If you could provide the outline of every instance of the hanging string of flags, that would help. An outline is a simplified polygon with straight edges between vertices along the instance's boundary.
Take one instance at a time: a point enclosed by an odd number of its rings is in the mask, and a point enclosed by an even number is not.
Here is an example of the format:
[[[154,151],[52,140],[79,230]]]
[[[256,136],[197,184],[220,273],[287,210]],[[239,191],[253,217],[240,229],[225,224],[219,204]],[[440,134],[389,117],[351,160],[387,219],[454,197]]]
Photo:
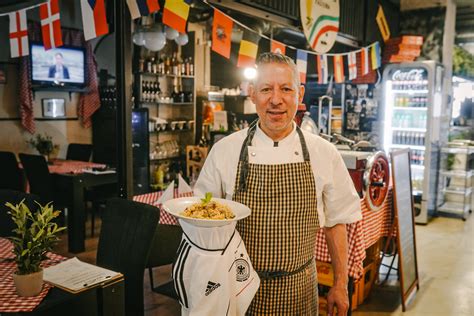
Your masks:
[[[381,48],[379,42],[375,42],[370,45],[351,52],[341,53],[329,53],[319,54],[315,52],[296,48],[274,40],[264,35],[259,33],[227,15],[206,1],[203,1],[213,9],[214,13],[212,31],[212,50],[229,60],[231,53],[231,38],[234,25],[238,25],[243,31],[243,36],[240,44],[237,62],[237,67],[254,67],[259,43],[262,38],[270,41],[270,51],[286,55],[288,49],[296,51],[296,63],[301,82],[305,84],[309,55],[316,59],[316,71],[318,75],[318,82],[322,84],[328,82],[328,77],[333,73],[336,84],[344,82],[346,77],[350,80],[366,75],[372,70],[378,69],[381,65]],[[88,40],[107,34],[109,30],[106,18],[105,0],[80,0],[82,14],[84,37]],[[62,42],[59,6],[59,0],[50,0],[40,5],[40,16],[44,46],[46,50],[61,46]],[[17,57],[29,55],[29,48],[27,28],[26,11],[36,6],[9,13],[10,23],[10,37],[11,57]],[[186,26],[189,15],[191,0],[167,0],[164,5],[162,23],[182,33],[186,33]],[[155,13],[161,10],[158,0],[126,0],[132,19]]]

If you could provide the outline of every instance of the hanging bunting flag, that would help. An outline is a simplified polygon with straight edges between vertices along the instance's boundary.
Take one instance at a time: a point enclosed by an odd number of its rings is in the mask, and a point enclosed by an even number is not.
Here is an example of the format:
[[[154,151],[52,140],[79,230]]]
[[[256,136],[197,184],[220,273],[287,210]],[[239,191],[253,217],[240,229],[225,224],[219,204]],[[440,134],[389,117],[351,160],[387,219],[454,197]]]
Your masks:
[[[233,20],[218,10],[214,8],[214,13],[212,35],[212,50],[217,53],[227,58],[230,58],[231,46],[231,39],[233,24]]]
[[[301,50],[297,50],[297,63],[296,63],[300,78],[300,82],[301,84],[305,84],[306,83],[307,63],[307,52]]]
[[[14,58],[29,55],[29,46],[27,29],[26,8],[9,14],[9,33],[11,53],[11,57]]]
[[[129,10],[131,14],[132,19],[134,19],[138,18],[142,16],[147,16],[151,14],[152,13],[159,11],[160,7],[158,1],[159,0],[127,0],[127,4],[129,8]]]
[[[106,17],[105,5],[104,0],[81,0],[81,6],[83,25],[84,34],[85,40],[89,40],[108,33],[109,31],[107,22]]]
[[[311,47],[318,53],[326,53],[334,46],[339,29],[339,21],[340,9],[339,0],[333,0],[329,1],[323,0],[300,0],[300,12],[304,33]]]
[[[374,70],[380,67],[381,65],[381,57],[380,46],[379,42],[375,42],[375,43],[371,45],[371,54],[372,70]]]
[[[58,0],[49,0],[48,2],[40,6],[40,13],[42,33],[43,43],[46,50],[57,47],[62,46],[62,37],[60,21],[60,17]]]
[[[316,55],[317,72],[318,76],[318,84],[327,84],[328,73],[327,56],[325,55]]]
[[[189,14],[190,7],[185,1],[181,0],[166,0],[163,13],[163,23],[168,26],[176,30],[181,33],[186,33],[186,24]]]
[[[344,81],[344,70],[343,59],[342,55],[334,55],[334,78],[336,83],[343,83]]]
[[[259,36],[252,32],[244,31],[240,46],[237,64],[237,67],[255,67],[255,61],[258,49]]]
[[[349,80],[355,79],[357,76],[357,63],[356,54],[355,52],[351,52],[348,56],[348,62],[349,76]]]
[[[369,73],[369,64],[368,51],[365,47],[361,49],[361,63],[362,75],[365,75]]]
[[[285,55],[286,51],[286,45],[280,42],[273,40],[271,40],[271,52],[276,53],[283,55]]]

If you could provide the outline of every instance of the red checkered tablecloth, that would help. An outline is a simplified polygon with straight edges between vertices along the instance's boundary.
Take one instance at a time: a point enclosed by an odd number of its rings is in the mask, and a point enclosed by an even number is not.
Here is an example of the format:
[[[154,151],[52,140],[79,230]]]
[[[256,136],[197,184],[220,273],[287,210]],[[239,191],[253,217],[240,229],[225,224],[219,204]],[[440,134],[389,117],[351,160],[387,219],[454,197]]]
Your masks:
[[[52,165],[48,166],[50,173],[56,173],[60,174],[69,173],[77,174],[79,173],[83,173],[83,169],[89,168],[106,168],[106,165],[92,162],[79,161],[71,160],[63,160],[57,159],[52,161]]]
[[[178,225],[177,219],[172,215],[165,211],[161,208],[161,204],[156,202],[163,193],[163,191],[157,191],[159,192],[154,192],[141,195],[134,196],[133,199],[135,201],[152,205],[160,208],[160,215],[159,224],[172,225]],[[174,198],[184,197],[189,196],[193,196],[193,193],[178,194],[178,190],[176,188],[174,191]]]
[[[0,312],[28,312],[34,310],[35,307],[38,306],[47,294],[49,290],[52,286],[46,283],[43,284],[43,289],[37,296],[31,297],[21,297],[17,295],[13,281],[13,274],[16,268],[15,262],[7,259],[15,258],[12,252],[13,246],[8,239],[0,238]],[[49,252],[47,255],[49,259],[44,261],[41,266],[44,268],[54,265],[68,258]]]
[[[391,210],[392,204],[392,192],[390,189],[387,198],[379,211],[371,211],[367,205],[366,200],[360,199],[363,219],[357,222],[347,225],[348,245],[349,258],[348,259],[349,275],[358,280],[363,274],[363,261],[366,256],[365,250],[377,242],[380,238],[389,234],[392,222],[392,214]],[[331,262],[331,260],[323,230],[319,230],[317,236],[315,254],[316,261]],[[132,200],[153,205],[160,207],[156,202],[158,198],[162,195],[162,192],[155,192],[136,196]],[[160,224],[178,225],[176,218],[160,208]],[[175,198],[187,195],[178,196],[176,189],[175,191]],[[186,196],[191,196],[191,193]]]

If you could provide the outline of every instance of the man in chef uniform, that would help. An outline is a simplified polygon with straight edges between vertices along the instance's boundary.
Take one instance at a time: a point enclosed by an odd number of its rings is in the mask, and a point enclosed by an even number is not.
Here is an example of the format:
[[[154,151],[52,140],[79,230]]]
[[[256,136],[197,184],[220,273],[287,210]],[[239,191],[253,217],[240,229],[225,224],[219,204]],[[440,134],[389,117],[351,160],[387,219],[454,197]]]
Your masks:
[[[302,101],[305,87],[300,85],[299,74],[295,64],[288,56],[272,53],[263,53],[257,60],[257,76],[249,91],[250,96],[256,107],[259,119],[256,123],[219,141],[210,151],[195,187],[195,192],[198,196],[210,191],[214,197],[224,197],[247,205],[253,211],[250,216],[238,222],[237,229],[241,235],[253,265],[261,280],[260,287],[247,311],[248,315],[318,315],[317,278],[314,256],[316,244],[316,233],[320,227],[324,230],[335,273],[334,285],[328,294],[328,308],[330,315],[335,315],[332,308],[337,306],[337,315],[346,315],[349,305],[347,288],[348,280],[348,253],[346,224],[362,219],[359,198],[342,158],[334,146],[320,137],[301,130],[293,121],[298,106]]]

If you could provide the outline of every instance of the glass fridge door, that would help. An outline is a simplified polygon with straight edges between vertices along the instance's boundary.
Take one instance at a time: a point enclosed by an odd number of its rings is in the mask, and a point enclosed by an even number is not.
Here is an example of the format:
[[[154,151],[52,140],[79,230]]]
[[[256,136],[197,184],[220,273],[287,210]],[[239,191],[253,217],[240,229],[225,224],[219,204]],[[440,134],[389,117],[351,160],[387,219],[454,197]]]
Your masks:
[[[428,71],[423,68],[397,68],[395,67],[388,71],[388,76],[385,80],[385,115],[384,138],[384,147],[387,152],[400,148],[405,148],[409,147],[411,150],[411,165],[413,192],[414,195],[421,195],[423,188],[423,179],[425,154],[427,139],[427,129],[429,92]]]

